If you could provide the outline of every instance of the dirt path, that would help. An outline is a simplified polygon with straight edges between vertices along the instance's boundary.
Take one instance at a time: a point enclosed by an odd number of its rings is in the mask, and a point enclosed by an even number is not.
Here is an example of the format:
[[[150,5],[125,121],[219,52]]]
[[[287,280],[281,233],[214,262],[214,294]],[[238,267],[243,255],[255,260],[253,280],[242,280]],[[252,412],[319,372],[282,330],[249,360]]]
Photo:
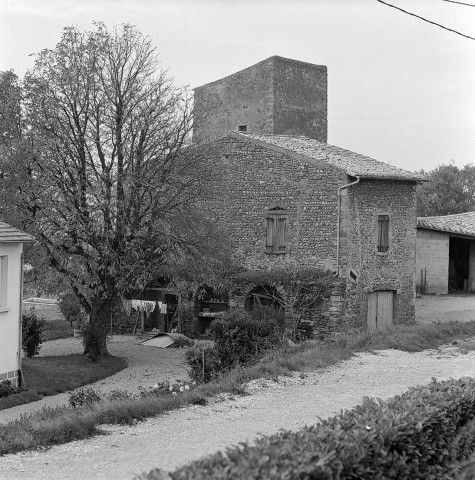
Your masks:
[[[249,387],[250,395],[202,407],[196,406],[186,408],[140,423],[133,427],[113,426],[104,427],[107,435],[54,447],[47,451],[22,453],[0,457],[0,478],[5,480],[24,479],[35,480],[56,479],[131,479],[137,474],[155,467],[171,470],[192,460],[246,440],[251,440],[260,434],[271,434],[281,429],[296,429],[306,424],[315,423],[319,417],[326,417],[360,402],[365,395],[386,398],[402,392],[409,386],[428,383],[433,376],[440,380],[475,375],[475,351],[464,352],[459,346],[450,346],[443,349],[410,354],[392,350],[380,352],[376,355],[360,354],[348,361],[324,371],[311,373],[304,378],[296,377],[279,381],[254,381]]]
[[[416,299],[416,321],[419,323],[432,323],[436,321],[440,322],[455,321],[468,321],[475,320],[475,294],[471,292],[462,292],[455,294],[437,296],[433,295],[427,295]]]

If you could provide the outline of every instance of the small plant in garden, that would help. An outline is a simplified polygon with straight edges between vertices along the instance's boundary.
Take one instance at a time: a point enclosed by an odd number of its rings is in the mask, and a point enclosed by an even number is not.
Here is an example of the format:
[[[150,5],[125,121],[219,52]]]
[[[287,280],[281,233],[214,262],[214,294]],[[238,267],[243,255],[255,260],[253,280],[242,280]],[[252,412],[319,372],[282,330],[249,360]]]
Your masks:
[[[190,377],[195,381],[200,382],[208,382],[216,378],[223,370],[217,351],[212,345],[206,345],[198,344],[189,349],[185,354],[185,358],[186,362],[190,368],[189,373]]]
[[[116,401],[130,399],[136,398],[133,394],[126,390],[120,389],[116,389],[109,392],[106,396],[107,400],[112,401]]]
[[[182,380],[178,380],[172,385],[167,378],[150,387],[139,387],[139,396],[142,397],[156,396],[167,395],[177,395],[183,393],[192,389],[196,384],[196,382],[187,382]]]
[[[75,391],[70,394],[68,403],[71,407],[75,408],[92,405],[93,403],[97,403],[102,401],[102,399],[99,392],[90,387],[85,387],[87,388],[82,388]]]
[[[12,384],[10,380],[5,380],[0,382],[0,398],[6,397],[12,394],[16,394],[21,392],[22,390],[23,389],[17,387]]]
[[[22,348],[27,357],[31,358],[36,355],[38,355],[43,341],[42,336],[42,332],[46,323],[45,319],[37,316],[33,310],[28,313],[22,315]]]

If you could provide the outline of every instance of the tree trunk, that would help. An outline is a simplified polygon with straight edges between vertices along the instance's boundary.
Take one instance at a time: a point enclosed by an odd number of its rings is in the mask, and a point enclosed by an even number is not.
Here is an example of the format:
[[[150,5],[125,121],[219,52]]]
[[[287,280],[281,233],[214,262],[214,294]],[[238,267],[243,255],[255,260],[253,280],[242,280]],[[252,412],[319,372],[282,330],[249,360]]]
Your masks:
[[[99,357],[110,355],[107,349],[106,340],[109,329],[111,312],[113,303],[113,299],[105,299],[97,298],[93,303],[90,318],[90,323],[84,328],[84,339],[83,341],[85,349],[83,354],[86,355],[94,361],[98,361]]]

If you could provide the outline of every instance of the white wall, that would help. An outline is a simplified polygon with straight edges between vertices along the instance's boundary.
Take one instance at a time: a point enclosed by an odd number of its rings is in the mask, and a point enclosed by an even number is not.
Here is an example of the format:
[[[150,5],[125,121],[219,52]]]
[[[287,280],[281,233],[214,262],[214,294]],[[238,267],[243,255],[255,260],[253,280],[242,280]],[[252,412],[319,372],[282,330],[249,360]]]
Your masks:
[[[449,234],[445,233],[422,229],[417,229],[416,252],[416,285],[417,291],[421,291],[421,270],[426,272],[426,286],[425,293],[430,294],[448,294],[449,249]]]
[[[20,347],[20,319],[21,307],[20,303],[21,293],[21,263],[22,243],[0,243],[0,256],[8,256],[7,286],[6,291],[6,308],[0,308],[0,380],[4,380],[5,374],[13,380],[12,372],[15,372],[15,376],[20,367],[21,354]]]

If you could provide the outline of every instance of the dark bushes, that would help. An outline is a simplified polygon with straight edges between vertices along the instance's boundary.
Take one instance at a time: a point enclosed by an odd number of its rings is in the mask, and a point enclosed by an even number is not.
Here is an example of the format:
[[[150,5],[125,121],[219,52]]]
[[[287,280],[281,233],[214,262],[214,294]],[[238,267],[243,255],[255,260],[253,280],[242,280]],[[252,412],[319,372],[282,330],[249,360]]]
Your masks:
[[[38,317],[34,311],[22,315],[22,348],[26,356],[30,358],[38,354],[41,347],[42,340],[42,332],[46,323],[45,319]]]
[[[433,381],[429,386],[414,388],[403,394],[386,401],[365,398],[363,404],[310,427],[306,427],[296,432],[285,431],[269,437],[259,437],[252,445],[246,444],[195,462],[170,474],[172,480],[193,479],[240,479],[245,478],[278,479],[412,479],[444,479],[455,463],[468,456],[475,448],[473,429],[475,402],[475,381],[470,378],[440,382]]]
[[[265,351],[281,342],[280,331],[278,320],[268,317],[252,317],[243,309],[234,309],[224,314],[220,319],[214,320],[211,326],[211,336],[214,342],[214,346],[195,346],[186,353],[186,360],[191,369],[190,374],[193,379],[199,381],[209,381],[221,373],[225,372],[239,365],[245,365],[257,360]],[[203,354],[204,356],[204,368],[203,365]]]
[[[21,389],[13,385],[10,380],[5,380],[0,382],[0,398],[6,397],[10,395],[20,393]]]

